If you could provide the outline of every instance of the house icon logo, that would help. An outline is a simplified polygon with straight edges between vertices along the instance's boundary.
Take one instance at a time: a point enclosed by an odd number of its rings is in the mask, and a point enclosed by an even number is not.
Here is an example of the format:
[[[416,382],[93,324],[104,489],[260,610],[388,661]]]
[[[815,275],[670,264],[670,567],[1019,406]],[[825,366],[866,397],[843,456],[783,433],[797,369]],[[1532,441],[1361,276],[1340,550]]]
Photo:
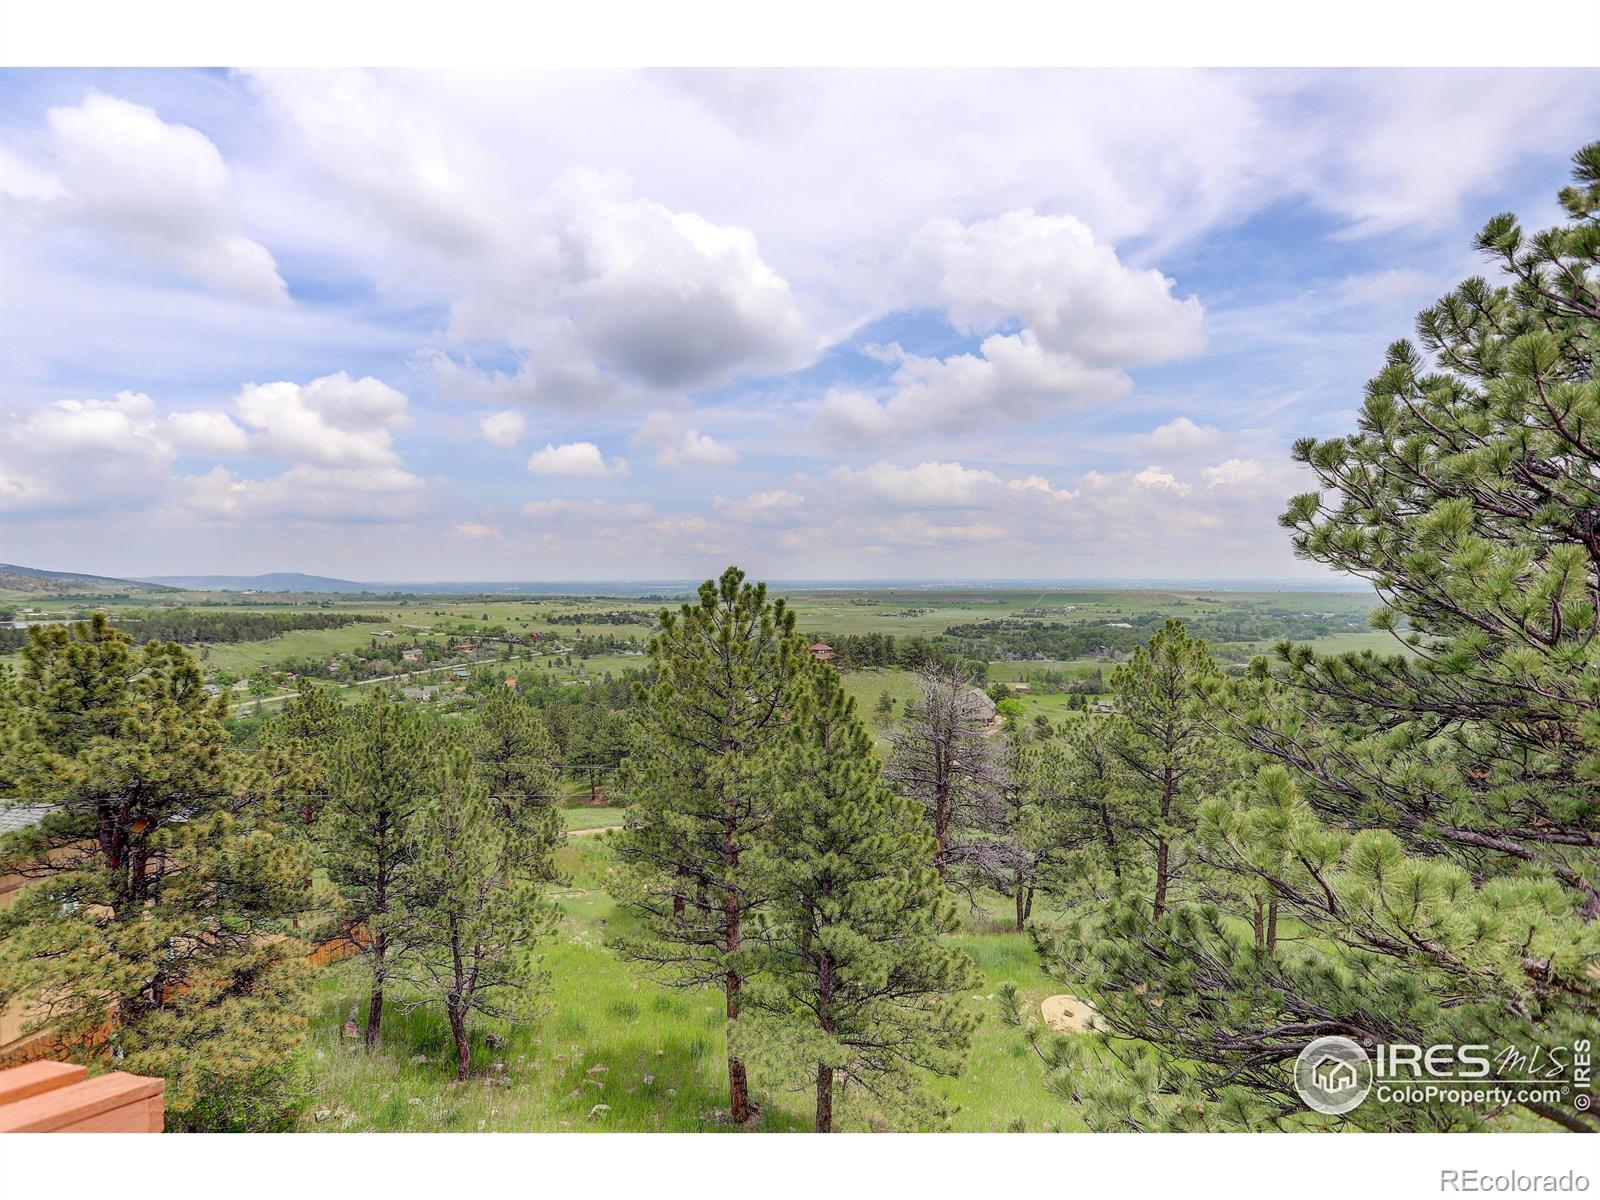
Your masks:
[[[1300,1053],[1295,1062],[1293,1074],[1296,1091],[1307,1106],[1315,1111],[1329,1115],[1341,1115],[1354,1109],[1365,1099],[1372,1085],[1372,1066],[1366,1051],[1354,1040],[1341,1036],[1327,1036],[1312,1041]]]

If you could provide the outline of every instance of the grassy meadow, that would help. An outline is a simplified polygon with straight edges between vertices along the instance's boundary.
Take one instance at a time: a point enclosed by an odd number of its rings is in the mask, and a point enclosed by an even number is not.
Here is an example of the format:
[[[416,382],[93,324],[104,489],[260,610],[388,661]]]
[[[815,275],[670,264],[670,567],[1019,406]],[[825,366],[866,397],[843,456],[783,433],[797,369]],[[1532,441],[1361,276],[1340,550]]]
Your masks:
[[[345,1019],[367,992],[360,964],[348,960],[326,970],[319,980],[312,1028],[313,1090],[300,1128],[312,1131],[581,1131],[687,1132],[725,1130],[713,1114],[727,1103],[721,994],[667,987],[605,949],[606,934],[629,924],[603,887],[609,861],[604,834],[574,839],[559,855],[570,882],[556,893],[564,917],[541,956],[550,981],[543,1018],[513,1029],[483,1020],[474,1032],[475,1078],[459,1084],[444,1016],[433,1006],[407,1009],[404,992],[386,1011],[383,1048],[371,1055],[342,1033]],[[981,1016],[968,1069],[960,1079],[940,1082],[940,1094],[955,1109],[950,1127],[961,1132],[1073,1128],[1069,1111],[1042,1087],[1042,1069],[1016,1030],[1001,1024],[995,997],[1001,984],[1014,981],[1031,1005],[1060,990],[1039,971],[1028,937],[1005,930],[997,912],[969,912],[955,941],[971,954],[984,980],[965,1002]],[[810,1128],[811,1078],[785,1078],[781,1069],[753,1058],[750,1072],[765,1131],[800,1131]],[[864,1096],[846,1091],[838,1111],[842,1129],[885,1128],[886,1120]],[[582,817],[619,810],[583,810]]]

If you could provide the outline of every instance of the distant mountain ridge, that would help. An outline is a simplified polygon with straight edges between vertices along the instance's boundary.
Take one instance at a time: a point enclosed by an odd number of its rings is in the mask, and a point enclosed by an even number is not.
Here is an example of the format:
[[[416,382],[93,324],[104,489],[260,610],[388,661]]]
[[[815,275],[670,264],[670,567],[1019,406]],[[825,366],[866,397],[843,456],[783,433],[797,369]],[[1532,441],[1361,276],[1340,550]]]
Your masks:
[[[96,594],[108,592],[161,592],[173,590],[155,582],[62,571],[53,571],[0,562],[0,589],[14,591],[60,594]]]
[[[361,592],[387,590],[378,585],[296,572],[276,572],[250,576],[238,575],[203,575],[147,577],[144,582],[183,589],[202,590],[241,590],[271,592]]]

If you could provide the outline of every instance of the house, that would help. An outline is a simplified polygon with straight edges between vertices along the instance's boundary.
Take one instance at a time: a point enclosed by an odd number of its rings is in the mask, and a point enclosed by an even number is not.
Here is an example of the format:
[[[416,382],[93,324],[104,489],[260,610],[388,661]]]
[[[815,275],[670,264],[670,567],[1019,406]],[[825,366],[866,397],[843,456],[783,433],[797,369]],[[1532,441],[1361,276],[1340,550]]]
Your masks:
[[[412,648],[403,651],[401,657],[403,661],[410,662],[416,662],[421,661],[423,657],[423,653],[421,649]]]
[[[236,681],[232,686],[232,690],[236,692],[248,692],[250,685],[250,681],[243,679]]]
[[[420,687],[410,687],[402,689],[402,694],[405,700],[422,703],[432,702],[439,688],[435,685]]]
[[[1027,693],[1031,691],[1031,687],[1028,683],[1020,682],[1009,685],[1012,691],[1019,693]]]
[[[214,697],[222,695],[222,688],[218,685],[214,683],[208,683],[203,686],[203,690],[206,695]]]
[[[1107,627],[1130,629],[1133,627],[1131,623],[1127,622],[1106,622]]]
[[[1114,702],[1107,700],[1096,700],[1091,705],[1090,711],[1103,714],[1115,714],[1120,711]]]
[[[835,653],[832,647],[825,642],[819,640],[808,647],[814,659],[823,662],[830,662],[834,660]]]
[[[518,686],[518,680],[514,677],[509,677],[504,680],[504,686],[509,689],[515,690]]]
[[[452,676],[457,679],[464,679],[468,678],[470,673],[467,667],[463,666],[458,666],[452,670]]]

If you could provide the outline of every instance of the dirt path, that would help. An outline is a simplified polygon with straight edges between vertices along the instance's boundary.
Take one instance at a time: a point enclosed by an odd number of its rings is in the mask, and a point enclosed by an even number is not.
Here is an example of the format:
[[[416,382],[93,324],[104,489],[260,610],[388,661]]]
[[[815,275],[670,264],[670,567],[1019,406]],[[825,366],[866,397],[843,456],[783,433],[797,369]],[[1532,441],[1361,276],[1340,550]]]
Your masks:
[[[568,837],[578,837],[594,835],[616,830],[623,829],[623,824],[614,824],[578,830],[568,830]]]

